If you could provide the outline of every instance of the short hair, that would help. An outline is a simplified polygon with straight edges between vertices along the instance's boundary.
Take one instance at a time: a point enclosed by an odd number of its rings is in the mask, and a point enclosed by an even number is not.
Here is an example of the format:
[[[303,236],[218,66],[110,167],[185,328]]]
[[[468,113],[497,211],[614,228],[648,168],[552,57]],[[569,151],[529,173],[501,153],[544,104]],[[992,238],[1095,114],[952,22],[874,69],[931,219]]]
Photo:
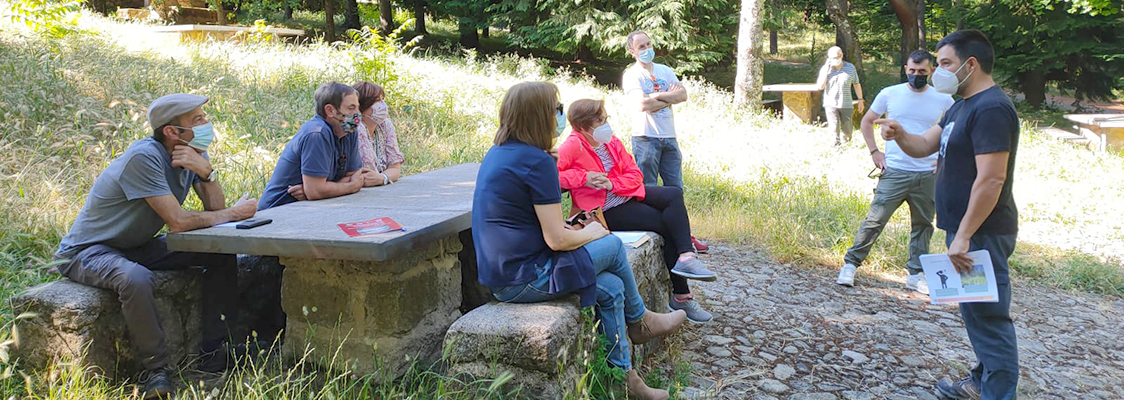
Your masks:
[[[570,124],[574,130],[580,131],[590,129],[595,121],[603,119],[607,114],[605,109],[603,100],[581,99],[570,104],[568,112],[568,119]]]
[[[356,91],[359,99],[359,108],[361,111],[370,108],[377,100],[379,98],[384,96],[384,91],[383,87],[377,84],[369,82],[361,82],[354,85],[353,87]]]
[[[928,61],[931,66],[935,64],[933,55],[925,50],[918,49],[909,54],[907,59],[915,63],[922,63]]]
[[[839,46],[832,46],[827,50],[827,54],[830,58],[833,54],[838,54],[841,56],[845,55],[844,54],[842,50]]]
[[[499,127],[494,138],[494,145],[500,145],[510,140],[514,140],[534,146],[546,151],[552,149],[553,141],[556,130],[556,118],[559,92],[556,86],[549,82],[522,82],[511,87],[505,95],[499,110],[500,116]]]
[[[959,30],[948,35],[938,42],[936,47],[938,50],[946,45],[952,47],[955,53],[963,64],[968,58],[975,57],[978,61],[984,73],[990,74],[994,65],[994,50],[991,42],[983,32],[975,29]]]
[[[163,143],[166,138],[163,132],[163,128],[170,126],[176,127],[178,124],[182,123],[181,118],[184,116],[182,115],[177,116],[171,121],[161,126],[153,128],[153,137],[157,142]]]
[[[314,96],[316,107],[316,114],[323,118],[328,118],[325,110],[325,106],[330,104],[339,109],[341,105],[343,98],[348,95],[358,95],[354,88],[338,82],[330,82],[322,85],[315,91]]]
[[[627,36],[626,41],[626,50],[633,50],[633,45],[635,37],[642,34],[650,38],[652,36],[643,31],[638,30],[632,32]]]

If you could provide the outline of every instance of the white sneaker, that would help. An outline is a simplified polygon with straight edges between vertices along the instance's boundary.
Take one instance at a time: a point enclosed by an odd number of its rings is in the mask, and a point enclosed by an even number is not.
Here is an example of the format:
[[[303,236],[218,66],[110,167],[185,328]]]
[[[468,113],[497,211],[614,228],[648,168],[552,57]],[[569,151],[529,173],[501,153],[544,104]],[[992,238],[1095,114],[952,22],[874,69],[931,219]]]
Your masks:
[[[929,295],[929,289],[927,285],[927,282],[923,273],[919,273],[917,274],[909,275],[907,279],[907,283],[906,285],[907,289],[914,290],[922,294]]]
[[[853,265],[849,264],[845,264],[841,269],[838,277],[836,283],[842,285],[850,287],[854,287],[854,279],[857,267]]]

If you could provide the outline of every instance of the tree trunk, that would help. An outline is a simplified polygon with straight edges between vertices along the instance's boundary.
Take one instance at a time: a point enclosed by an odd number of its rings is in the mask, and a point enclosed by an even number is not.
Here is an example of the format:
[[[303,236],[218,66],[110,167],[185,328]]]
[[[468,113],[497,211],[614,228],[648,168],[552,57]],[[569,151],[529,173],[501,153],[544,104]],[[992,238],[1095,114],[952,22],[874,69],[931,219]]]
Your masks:
[[[390,34],[395,28],[393,20],[393,10],[390,0],[379,0],[380,28],[380,32],[384,35]]]
[[[347,7],[345,10],[345,29],[360,29],[362,25],[360,19],[358,11],[358,5],[357,0],[347,0]]]
[[[336,38],[336,35],[334,19],[334,0],[324,0],[324,7],[326,19],[325,36],[325,41],[329,43],[333,42]]]
[[[841,47],[844,51],[845,59],[852,63],[856,69],[861,81],[865,81],[866,76],[863,67],[861,45],[854,30],[847,17],[846,10],[846,0],[826,0],[827,10],[828,15],[837,28],[842,34],[841,38],[843,42]]]
[[[460,45],[466,48],[478,48],[480,40],[477,28],[471,21],[463,18],[458,20],[459,41]]]
[[[284,9],[284,17],[286,21],[291,20],[292,20],[293,16],[293,7],[288,3],[286,3]]]
[[[227,15],[226,11],[223,4],[222,0],[216,0],[215,3],[217,15],[217,24],[224,25],[228,24]]]
[[[1041,108],[1044,103],[1045,97],[1046,82],[1044,69],[1040,67],[1030,71],[1021,72],[1021,88],[1025,97],[1025,101],[1035,109]]]
[[[481,38],[485,39],[490,38],[490,26],[486,26],[481,29]]]
[[[918,35],[919,31],[917,24],[919,18],[917,14],[918,7],[917,2],[922,2],[919,0],[890,0],[890,4],[899,21],[901,30],[899,65],[905,65],[910,53],[918,48],[919,44],[919,39]],[[907,79],[903,68],[899,73],[901,82]]]
[[[917,0],[917,20],[919,40],[918,44],[918,48],[928,50],[927,41],[927,30],[925,22],[926,14],[926,7],[925,0]]]
[[[763,62],[761,51],[763,38],[762,24],[764,0],[741,0],[741,6],[738,36],[737,68],[735,83],[735,102],[752,110],[760,110],[762,106]]]
[[[424,35],[428,34],[425,23],[425,8],[426,2],[423,0],[415,0],[413,10],[414,10],[415,28],[415,32],[418,34]]]
[[[952,0],[952,7],[954,12],[953,14],[956,18],[956,29],[960,30],[964,29],[963,6],[963,0]],[[947,31],[945,35],[947,37]]]
[[[836,26],[836,45],[846,50],[846,42],[844,38],[845,33],[841,29],[839,24],[835,24]],[[842,14],[845,18],[849,13],[849,0],[826,0],[829,2],[836,1],[836,2],[842,10]]]
[[[776,29],[772,29],[774,30],[770,30],[769,39],[769,52],[772,56],[778,54],[778,33]]]
[[[577,51],[576,60],[578,62],[587,64],[596,62],[595,56],[588,44],[587,40],[582,40],[579,44]]]

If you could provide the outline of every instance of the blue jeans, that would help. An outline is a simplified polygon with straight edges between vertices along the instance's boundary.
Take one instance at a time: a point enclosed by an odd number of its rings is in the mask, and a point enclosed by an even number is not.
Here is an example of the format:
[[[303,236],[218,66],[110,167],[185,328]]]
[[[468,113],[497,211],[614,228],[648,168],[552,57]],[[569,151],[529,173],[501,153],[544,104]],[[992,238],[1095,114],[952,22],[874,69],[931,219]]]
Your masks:
[[[597,302],[595,308],[599,321],[599,332],[609,339],[608,358],[611,363],[627,371],[632,368],[627,331],[627,325],[641,320],[647,310],[638,291],[634,276],[621,240],[612,234],[584,245],[591,258],[596,272],[596,286]],[[536,279],[530,283],[497,289],[493,289],[493,295],[498,301],[516,303],[536,303],[568,296],[572,293],[548,293],[550,272],[550,264],[540,268]]]
[[[655,138],[643,136],[632,136],[632,150],[639,168],[643,174],[644,186],[657,186],[657,175],[662,178],[663,186],[673,186],[682,189],[682,157],[676,138]]]
[[[1011,299],[1008,259],[1014,251],[1017,234],[1000,235],[977,234],[970,239],[970,251],[985,249],[989,251],[995,271],[999,299],[998,303],[960,303],[960,310],[970,340],[979,363],[971,371],[971,378],[981,391],[981,400],[1015,400],[1019,373],[1018,353],[1016,333],[1009,311]],[[955,237],[955,232],[946,232],[946,244],[950,245]]]

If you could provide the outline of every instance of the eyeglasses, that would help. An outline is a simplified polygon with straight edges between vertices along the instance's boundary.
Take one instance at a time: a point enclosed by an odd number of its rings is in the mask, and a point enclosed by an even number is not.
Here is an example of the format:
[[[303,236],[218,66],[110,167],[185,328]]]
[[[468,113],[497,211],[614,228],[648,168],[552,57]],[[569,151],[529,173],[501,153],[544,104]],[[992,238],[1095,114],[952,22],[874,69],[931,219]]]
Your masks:
[[[880,178],[883,174],[884,171],[881,168],[875,167],[868,173],[867,177],[873,179]]]
[[[562,114],[564,113],[564,109],[563,104],[559,103],[556,108],[558,114]]]

